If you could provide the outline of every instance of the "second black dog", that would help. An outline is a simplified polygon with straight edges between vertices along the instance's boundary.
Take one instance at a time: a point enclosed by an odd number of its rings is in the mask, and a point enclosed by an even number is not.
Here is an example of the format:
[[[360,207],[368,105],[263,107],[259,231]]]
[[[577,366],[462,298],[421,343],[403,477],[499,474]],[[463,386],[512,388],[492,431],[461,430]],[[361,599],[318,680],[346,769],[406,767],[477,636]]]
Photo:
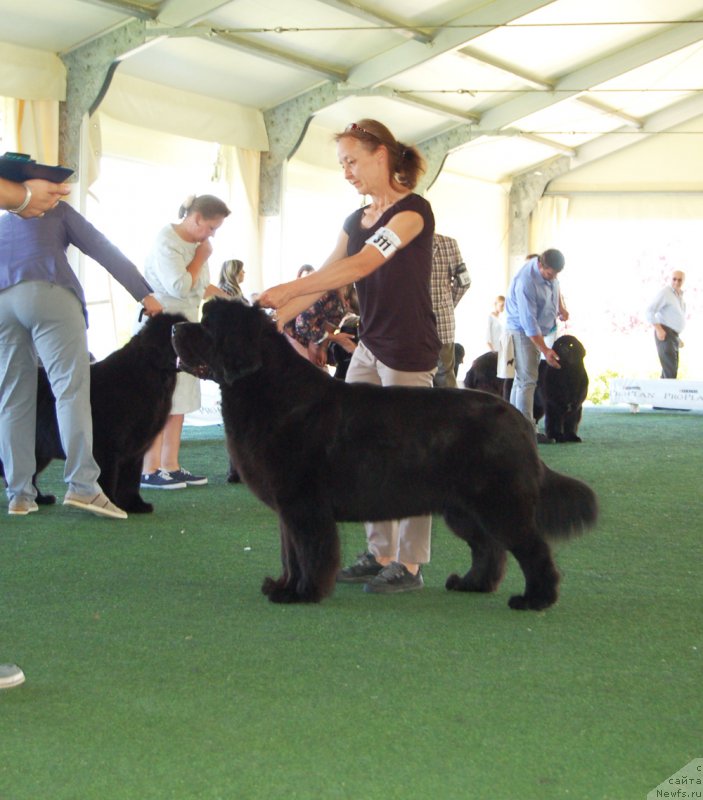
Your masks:
[[[93,453],[100,470],[99,484],[110,500],[123,510],[134,513],[147,513],[153,511],[153,506],[143,501],[139,492],[143,456],[165,424],[170,410],[177,372],[177,356],[171,344],[171,330],[174,324],[185,321],[183,315],[162,313],[148,320],[142,329],[121,348],[100,361],[91,365],[91,403],[93,426]],[[40,368],[38,372],[37,422],[35,454],[37,475],[54,459],[66,459],[60,440],[54,397],[45,370]],[[37,502],[41,504],[55,503],[55,497],[38,492]],[[0,461],[0,475],[4,474]]]
[[[560,369],[553,368],[541,361],[538,388],[541,397],[541,403],[544,408],[544,423],[546,436],[558,442],[582,442],[578,434],[578,429],[582,416],[582,407],[587,395],[589,382],[587,372],[584,365],[585,349],[582,343],[573,335],[563,335],[554,342],[553,348],[559,357]]]
[[[582,407],[588,393],[588,376],[584,365],[585,349],[582,343],[573,335],[563,335],[554,342],[553,348],[559,357],[561,369],[552,368],[544,360],[540,361],[538,382],[534,399],[534,416],[537,423],[544,417],[545,432],[548,438],[558,442],[582,442],[577,432],[582,416]],[[496,378],[497,364],[497,352],[486,352],[474,360],[464,379],[464,387],[492,393],[509,400],[513,380]]]

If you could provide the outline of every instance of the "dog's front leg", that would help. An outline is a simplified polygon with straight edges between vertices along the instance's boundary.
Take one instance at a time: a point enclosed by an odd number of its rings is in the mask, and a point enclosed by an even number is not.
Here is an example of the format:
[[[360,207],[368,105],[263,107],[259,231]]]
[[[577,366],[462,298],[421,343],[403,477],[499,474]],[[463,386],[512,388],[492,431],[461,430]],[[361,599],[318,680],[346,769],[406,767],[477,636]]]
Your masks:
[[[291,513],[280,516],[281,554],[284,571],[278,580],[267,576],[262,585],[262,591],[274,603],[318,602],[332,592],[340,560],[339,539],[335,522],[330,515],[325,514],[311,501],[305,512],[297,519]],[[318,513],[310,514],[311,507]]]

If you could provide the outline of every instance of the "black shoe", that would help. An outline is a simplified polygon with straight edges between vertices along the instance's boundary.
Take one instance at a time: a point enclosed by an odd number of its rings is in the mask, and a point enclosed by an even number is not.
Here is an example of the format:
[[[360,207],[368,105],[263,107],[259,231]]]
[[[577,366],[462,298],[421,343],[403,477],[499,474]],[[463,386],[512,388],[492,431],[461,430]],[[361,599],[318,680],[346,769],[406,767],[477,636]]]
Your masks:
[[[412,591],[422,589],[424,585],[421,569],[414,575],[402,564],[395,562],[391,562],[366,584],[364,591],[372,593],[395,593]]]
[[[537,431],[536,436],[536,440],[538,444],[552,444],[556,441],[545,434]]]
[[[373,554],[367,552],[357,555],[357,560],[351,565],[339,571],[336,577],[336,581],[340,583],[366,583],[381,572],[383,567],[376,559]]]

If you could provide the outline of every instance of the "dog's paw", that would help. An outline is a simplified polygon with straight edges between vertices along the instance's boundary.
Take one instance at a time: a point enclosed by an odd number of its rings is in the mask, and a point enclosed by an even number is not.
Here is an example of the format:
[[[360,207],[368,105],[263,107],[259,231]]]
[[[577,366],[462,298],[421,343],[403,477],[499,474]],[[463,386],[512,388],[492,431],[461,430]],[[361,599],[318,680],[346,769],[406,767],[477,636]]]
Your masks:
[[[525,595],[513,595],[510,599],[508,604],[511,609],[518,610],[534,610],[536,611],[543,610],[553,605],[556,601],[556,596],[552,599],[546,598],[532,598]]]
[[[449,575],[445,583],[446,590],[455,591],[477,593],[491,593],[495,591],[501,579],[493,581],[487,579],[483,580],[478,580],[469,573],[462,577],[457,574],[453,574]]]
[[[445,583],[445,588],[450,591],[467,591],[464,585],[463,579],[459,574],[453,573],[448,576]]]
[[[154,510],[153,504],[145,502],[138,495],[137,497],[124,500],[123,502],[116,501],[115,504],[124,510],[129,513],[138,514],[152,513]]]
[[[36,496],[35,500],[38,505],[52,505],[56,503],[56,496],[52,494],[46,494],[40,493]]]
[[[264,595],[269,596],[276,588],[279,584],[279,582],[271,577],[266,577],[262,583],[261,590]]]
[[[311,591],[304,593],[297,591],[292,584],[287,582],[282,578],[276,580],[270,577],[266,577],[262,583],[261,591],[271,602],[291,604],[292,603],[302,603],[319,602],[321,599],[319,592]]]

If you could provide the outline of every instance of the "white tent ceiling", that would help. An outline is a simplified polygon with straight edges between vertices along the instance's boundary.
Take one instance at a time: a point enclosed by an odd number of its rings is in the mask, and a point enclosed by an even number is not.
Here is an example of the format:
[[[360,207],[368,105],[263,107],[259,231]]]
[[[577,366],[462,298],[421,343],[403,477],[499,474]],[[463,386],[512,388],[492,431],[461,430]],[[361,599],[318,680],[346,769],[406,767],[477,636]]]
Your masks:
[[[420,143],[440,134],[456,134],[457,144],[450,157],[451,171],[490,181],[501,181],[565,153],[576,167],[677,128],[693,137],[703,130],[695,121],[703,115],[703,0],[466,0],[374,0],[71,0],[0,0],[0,41],[63,55],[137,19],[146,23],[148,43],[123,58],[119,73],[266,111],[331,81],[336,89],[336,101],[316,113],[314,125],[335,130],[362,116],[381,118],[403,141]]]

